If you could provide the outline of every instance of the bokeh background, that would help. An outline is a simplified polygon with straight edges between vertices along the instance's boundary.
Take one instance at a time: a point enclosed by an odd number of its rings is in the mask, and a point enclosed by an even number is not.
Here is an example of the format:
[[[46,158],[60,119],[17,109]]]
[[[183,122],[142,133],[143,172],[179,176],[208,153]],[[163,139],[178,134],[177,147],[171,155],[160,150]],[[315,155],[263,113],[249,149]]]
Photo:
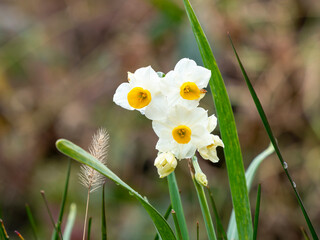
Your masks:
[[[163,213],[169,205],[169,200],[166,179],[159,179],[153,163],[157,153],[154,148],[157,139],[150,122],[138,113],[125,110],[114,104],[111,99],[118,85],[127,80],[127,70],[132,72],[141,67],[151,65],[156,71],[169,72],[180,58],[189,57],[202,64],[198,50],[181,1],[177,0],[94,0],[39,0],[17,1],[1,0],[0,6],[0,216],[4,221],[11,237],[15,239],[13,231],[17,230],[27,239],[33,239],[25,211],[25,203],[29,204],[35,216],[40,239],[49,239],[53,228],[40,195],[40,190],[45,190],[54,218],[58,216],[67,168],[67,158],[57,152],[54,142],[59,138],[66,138],[85,148],[89,146],[92,136],[99,127],[105,127],[110,135],[108,166],[124,180],[149,199]],[[231,34],[239,53],[263,105],[289,168],[318,234],[320,234],[320,44],[320,2],[316,0],[259,0],[229,1],[194,0],[193,5],[210,41],[226,84],[235,115],[245,166],[259,153],[268,146],[269,140],[243,80],[227,37],[227,31]],[[262,183],[262,197],[258,239],[302,239],[300,227],[307,227],[289,183],[276,156],[272,155],[261,165],[250,197],[254,208],[257,184]],[[107,221],[109,239],[153,239],[155,232],[150,219],[138,202],[125,191],[108,181],[106,187]],[[219,148],[220,162],[216,165],[200,159],[200,165],[208,177],[219,211],[226,226],[232,208],[223,153]],[[180,161],[176,173],[191,234],[195,240],[196,222],[200,222],[200,239],[206,239],[204,225],[186,161]],[[81,239],[86,195],[86,190],[78,181],[79,164],[73,161],[66,215],[72,202],[77,203],[78,211],[72,239]],[[100,218],[101,190],[92,194],[89,215],[93,217],[93,239],[100,239]],[[213,101],[208,93],[201,105],[214,114]]]

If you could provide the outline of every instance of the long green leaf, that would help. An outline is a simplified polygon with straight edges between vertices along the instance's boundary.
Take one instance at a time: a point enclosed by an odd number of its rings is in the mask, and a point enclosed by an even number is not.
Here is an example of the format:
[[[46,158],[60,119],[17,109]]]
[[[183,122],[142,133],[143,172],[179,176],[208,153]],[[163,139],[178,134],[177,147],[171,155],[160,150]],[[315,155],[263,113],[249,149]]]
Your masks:
[[[238,230],[241,240],[248,239],[252,239],[253,233],[251,213],[250,205],[245,178],[245,174],[240,146],[233,114],[228,95],[220,72],[207,39],[190,4],[189,0],[183,0],[187,14],[201,54],[203,62],[205,67],[211,70],[212,74],[209,84],[211,89],[218,119],[222,138],[224,145],[224,150],[232,199],[236,217]]]
[[[276,140],[270,126],[265,113],[258,97],[253,87],[245,70],[234,46],[230,36],[229,37],[230,41],[238,62],[247,85],[255,104],[258,111],[261,119],[271,142],[274,147],[275,151],[286,174],[286,175],[290,182],[298,202],[306,221],[312,236],[314,240],[318,240],[318,237],[313,226],[311,221],[305,209],[304,205],[300,196],[297,190],[296,185],[292,179],[291,176],[288,171],[287,167],[287,163],[284,161]]]
[[[248,191],[250,192],[253,180],[257,170],[260,165],[264,159],[265,159],[274,152],[274,147],[270,144],[267,149],[266,149],[262,152],[256,157],[253,160],[249,166],[246,172],[246,179]],[[227,233],[228,239],[233,240],[239,239],[238,238],[235,215],[234,211],[233,210],[230,218]]]
[[[56,146],[59,151],[83,164],[85,164],[89,166],[95,170],[99,172],[127,190],[128,190],[131,195],[135,196],[142,205],[146,210],[150,216],[158,232],[163,240],[177,240],[172,230],[165,219],[161,215],[147,200],[146,198],[142,196],[119,178],[119,177],[103,164],[95,158],[90,154],[78,146],[67,140],[63,139],[59,139],[56,143]]]
[[[72,203],[70,206],[70,210],[68,216],[66,226],[63,235],[63,239],[66,240],[70,240],[74,224],[76,218],[77,208],[75,203]]]
[[[35,240],[39,239],[37,237],[37,232],[36,225],[34,220],[33,215],[30,208],[28,204],[25,205],[25,206],[29,222],[30,222],[31,227],[34,237]]]
[[[172,209],[172,206],[171,203],[163,216],[165,220],[167,220],[170,214]],[[154,240],[158,240],[159,238],[159,237],[158,233],[157,233],[154,239]]]
[[[58,231],[54,230],[53,239],[56,240],[60,237],[59,236],[58,230],[61,234],[61,226],[62,220],[64,213],[65,206],[67,197],[68,188],[70,176],[71,166],[71,161],[69,158],[68,166],[67,175],[65,183],[65,185],[62,202],[61,204],[60,211],[58,219],[56,226],[57,226]]]
[[[254,222],[254,227],[253,240],[256,240],[257,238],[257,233],[259,217],[260,209],[261,190],[261,184],[259,184],[257,194],[256,206]]]
[[[178,187],[174,172],[173,172],[167,176],[169,190],[172,207],[176,214],[177,219],[179,224],[179,228],[180,228],[183,240],[188,240],[189,238],[188,230],[183,210],[182,204]]]

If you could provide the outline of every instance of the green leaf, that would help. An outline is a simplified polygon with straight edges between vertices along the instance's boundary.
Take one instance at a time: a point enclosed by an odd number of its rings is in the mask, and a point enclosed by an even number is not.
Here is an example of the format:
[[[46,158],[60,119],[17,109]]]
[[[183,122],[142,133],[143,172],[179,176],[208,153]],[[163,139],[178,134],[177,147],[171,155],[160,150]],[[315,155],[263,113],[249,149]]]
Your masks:
[[[128,190],[130,194],[136,197],[137,199],[146,210],[150,216],[158,232],[163,240],[176,240],[175,236],[172,230],[166,221],[156,209],[149,203],[145,197],[143,197],[137,192],[124,182],[114,173],[108,168],[90,154],[78,146],[67,140],[63,139],[59,139],[56,143],[56,146],[59,151],[83,164],[85,164],[89,166],[95,170],[99,172],[127,190]]]
[[[257,194],[256,206],[254,222],[254,227],[253,240],[256,240],[257,238],[257,233],[259,217],[260,207],[261,191],[261,184],[259,184]]]
[[[169,190],[172,207],[173,210],[175,211],[181,232],[183,240],[188,240],[189,238],[188,230],[183,210],[182,204],[178,187],[174,172],[173,172],[167,176]]]
[[[201,54],[203,62],[205,67],[211,70],[212,74],[209,84],[211,89],[218,119],[222,138],[225,147],[224,150],[229,181],[233,205],[237,222],[237,226],[240,237],[241,240],[248,239],[252,239],[253,233],[251,213],[250,204],[246,185],[245,174],[240,146],[233,114],[228,95],[220,72],[207,39],[190,4],[189,0],[183,0],[187,14]]]
[[[102,189],[102,213],[101,226],[102,240],[107,240],[107,227],[106,223],[105,208],[105,184],[103,184]]]
[[[29,222],[30,222],[31,227],[34,237],[35,240],[39,239],[37,237],[36,231],[37,233],[37,231],[34,219],[30,208],[28,204],[25,205],[25,206]]]
[[[172,209],[172,205],[170,204],[163,217],[164,217],[165,220],[167,220],[170,214]],[[158,240],[159,238],[159,237],[158,233],[157,233],[154,239],[154,240]]]
[[[59,236],[58,230],[61,233],[61,225],[64,212],[67,196],[69,182],[71,167],[71,161],[69,158],[68,166],[67,175],[65,183],[65,185],[62,202],[61,204],[60,211],[58,219],[56,226],[57,226],[58,232],[55,228],[54,230],[53,239],[56,240],[60,237]]]
[[[66,224],[66,226],[63,235],[63,239],[66,240],[70,240],[71,235],[74,224],[76,218],[77,208],[75,203],[73,203],[70,205],[70,209]]]
[[[91,231],[92,217],[90,217],[88,221],[87,237],[87,240],[90,240]]]
[[[213,211],[213,212],[215,216],[217,227],[217,231],[218,239],[222,239],[226,240],[228,239],[225,231],[223,227],[223,225],[217,209],[215,203],[212,192],[211,191],[209,187],[207,187],[207,192],[208,190],[209,197]]]
[[[298,202],[306,221],[312,236],[314,240],[318,240],[318,237],[313,226],[311,221],[305,209],[304,205],[300,196],[297,190],[296,185],[293,181],[290,174],[289,173],[287,167],[287,163],[284,161],[276,140],[270,126],[262,106],[258,97],[253,87],[245,70],[234,46],[230,36],[229,37],[230,41],[235,54],[239,65],[247,85],[254,102],[259,113],[261,119],[271,142],[274,147],[276,153],[285,172],[287,177],[288,178],[290,182]]]
[[[256,157],[253,160],[249,166],[246,172],[246,179],[248,191],[250,192],[253,180],[257,170],[260,165],[265,158],[266,158],[274,152],[274,147],[270,144],[267,149],[266,149]],[[231,217],[230,217],[228,229],[227,233],[228,239],[238,239],[238,237],[236,225],[236,221],[234,211],[232,211]]]

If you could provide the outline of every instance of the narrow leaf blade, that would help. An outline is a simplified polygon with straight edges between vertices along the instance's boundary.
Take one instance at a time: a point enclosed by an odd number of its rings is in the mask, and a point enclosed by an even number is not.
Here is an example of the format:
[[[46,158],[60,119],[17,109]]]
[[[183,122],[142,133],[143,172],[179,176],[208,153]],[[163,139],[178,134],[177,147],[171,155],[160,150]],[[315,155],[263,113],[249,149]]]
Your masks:
[[[176,240],[175,236],[172,230],[166,221],[156,209],[148,202],[146,198],[143,197],[137,192],[124,182],[114,173],[108,168],[95,158],[87,152],[78,146],[67,140],[63,139],[59,139],[56,143],[57,149],[62,153],[76,160],[81,163],[89,166],[95,170],[99,172],[127,190],[134,196],[135,196],[142,205],[146,210],[150,216],[162,239],[165,240]]]
[[[261,190],[261,184],[259,184],[257,194],[256,207],[255,211],[254,226],[253,240],[256,240],[257,238],[257,234],[258,224],[260,209]]]
[[[234,118],[231,106],[222,77],[207,39],[190,4],[189,0],[183,0],[187,14],[201,54],[203,62],[205,67],[211,70],[212,75],[209,83],[214,101],[222,138],[225,146],[224,151],[225,155],[232,200],[236,218],[238,231],[241,239],[251,239],[253,235],[251,212],[249,199],[246,185],[244,168],[242,160],[242,156],[238,137]]]
[[[102,187],[102,213],[101,226],[102,240],[107,240],[107,227],[106,223],[105,206],[105,183]]]
[[[63,235],[63,239],[66,240],[70,240],[74,224],[76,218],[77,208],[75,203],[72,203],[70,206],[70,210],[68,216],[65,229]]]
[[[36,225],[34,220],[33,215],[30,208],[28,204],[25,205],[25,206],[29,222],[30,222],[31,227],[34,237],[35,240],[39,239],[37,237],[37,232]]]
[[[302,212],[304,216],[312,236],[314,240],[318,240],[318,237],[313,226],[311,221],[305,209],[304,205],[300,196],[297,190],[296,185],[293,181],[290,174],[289,174],[285,161],[284,161],[276,140],[272,131],[269,123],[260,101],[254,89],[244,68],[235,48],[232,41],[231,37],[229,36],[230,41],[234,52],[243,75],[251,95],[258,111],[261,119],[271,142],[274,147],[276,153],[285,172],[287,177],[289,180],[294,192]]]
[[[267,149],[266,149],[262,152],[256,157],[253,160],[249,166],[246,172],[246,179],[248,191],[250,192],[253,180],[256,173],[260,165],[263,161],[265,159],[274,152],[274,147],[270,144]],[[238,235],[237,231],[235,215],[234,211],[232,211],[227,232],[228,239],[238,239]]]
[[[171,201],[172,205],[172,208],[175,212],[177,220],[178,221],[182,236],[184,240],[188,240],[189,238],[188,230],[185,217],[184,214],[182,204],[178,187],[174,172],[173,172],[167,176],[168,183],[170,196]]]

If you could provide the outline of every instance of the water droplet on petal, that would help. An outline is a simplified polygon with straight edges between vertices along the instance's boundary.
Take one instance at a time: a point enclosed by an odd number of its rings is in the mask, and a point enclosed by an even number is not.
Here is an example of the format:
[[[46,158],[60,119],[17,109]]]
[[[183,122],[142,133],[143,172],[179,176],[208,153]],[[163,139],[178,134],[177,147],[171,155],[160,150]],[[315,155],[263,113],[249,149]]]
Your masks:
[[[286,169],[288,168],[288,164],[285,162],[283,162],[283,166],[285,170]]]

